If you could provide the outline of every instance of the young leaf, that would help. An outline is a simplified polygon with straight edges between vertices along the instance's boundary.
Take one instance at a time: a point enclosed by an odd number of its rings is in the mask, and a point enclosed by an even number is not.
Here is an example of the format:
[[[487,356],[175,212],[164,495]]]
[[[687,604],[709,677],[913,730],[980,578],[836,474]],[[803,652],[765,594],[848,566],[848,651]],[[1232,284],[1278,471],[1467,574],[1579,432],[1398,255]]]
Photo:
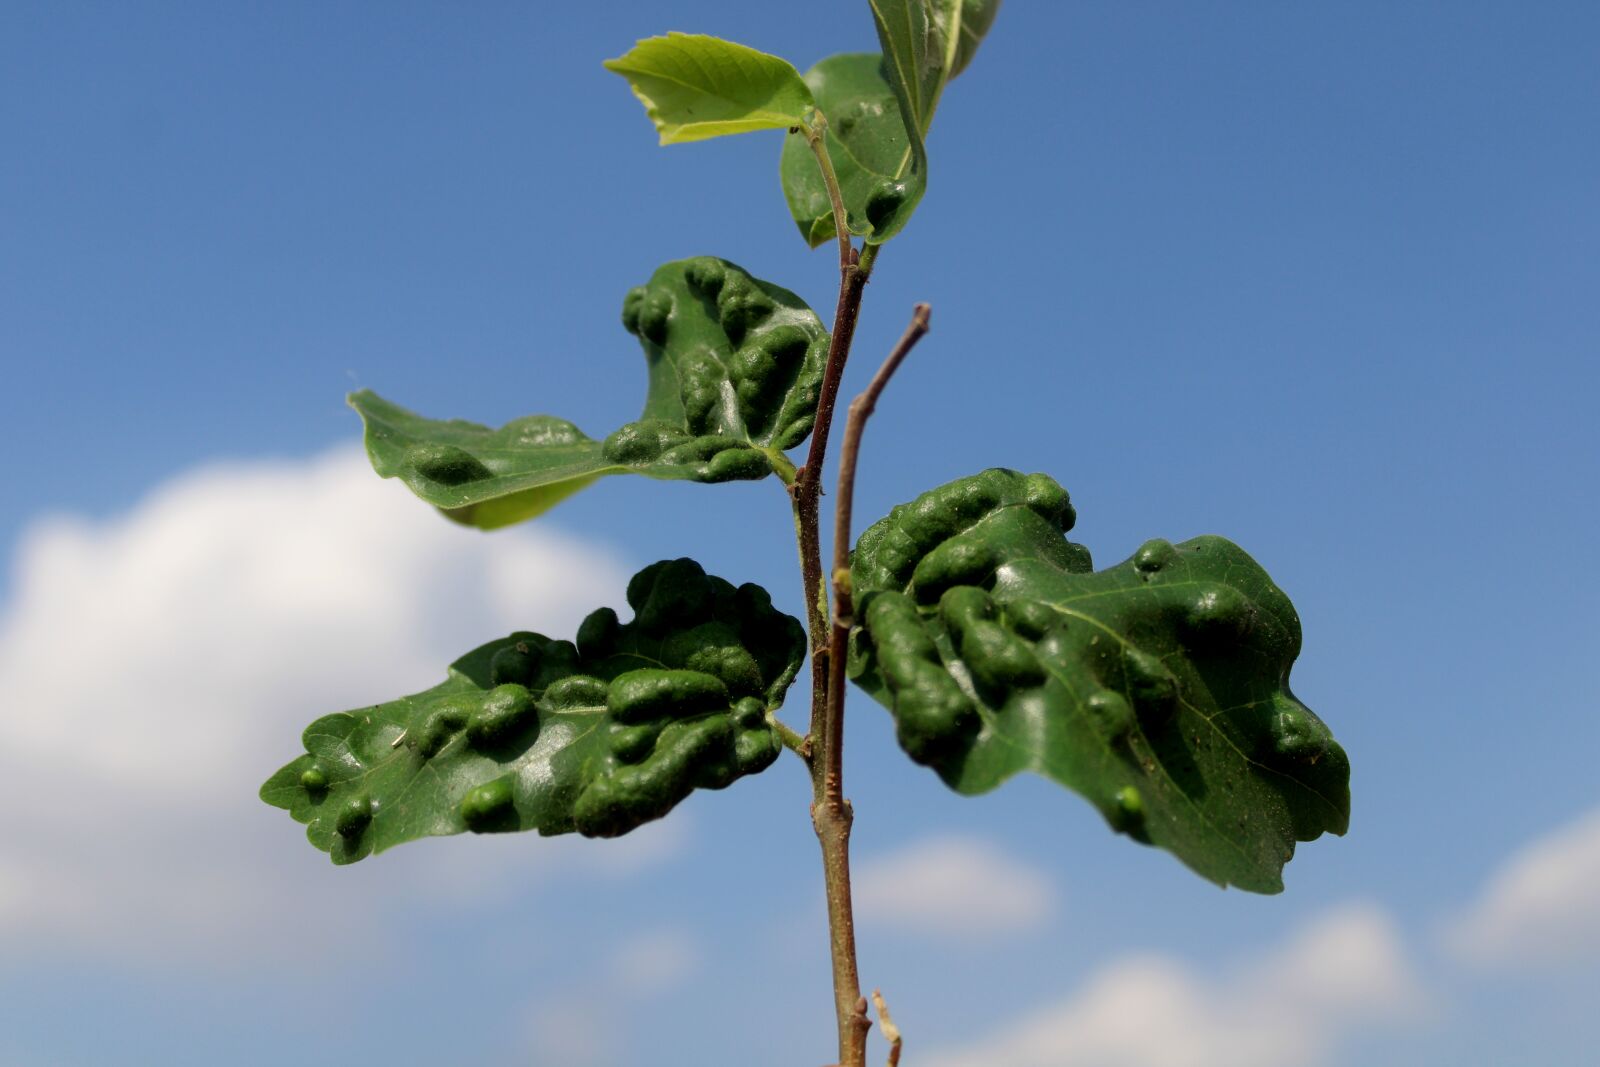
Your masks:
[[[643,415],[599,441],[588,436],[571,423],[548,415],[527,416],[495,429],[462,420],[428,420],[364,390],[349,399],[365,421],[368,456],[380,476],[401,478],[417,495],[459,521],[489,530],[533,517],[603,475],[634,472],[656,478],[716,482],[763,477],[787,463],[781,452],[802,442],[811,430],[829,338],[818,317],[794,293],[755,279],[734,264],[707,256],[665,264],[646,285],[628,292],[623,308],[623,325],[642,342],[650,375]]]
[[[719,136],[800,125],[813,102],[809,90],[793,66],[781,58],[715,37],[672,32],[665,36],[642,39],[624,56],[605,61],[604,67],[625,77],[659,132],[661,144],[696,141]]]
[[[839,182],[850,232],[877,245],[896,235],[905,225],[925,192],[928,166],[924,144],[943,85],[968,65],[998,12],[999,0],[872,0],[883,54],[846,54],[825,58],[804,75],[820,110],[828,119],[827,145]],[[801,233],[812,248],[834,237],[831,203],[812,152],[802,137],[792,136],[785,141],[780,171],[788,204]]]
[[[850,232],[880,244],[900,231],[922,197],[926,184],[926,170],[919,137],[913,147],[892,90],[883,73],[883,57],[876,53],[841,54],[824,59],[805,74],[820,109],[828,119],[827,144],[839,183]],[[785,140],[780,166],[785,196],[803,237],[814,248],[835,238],[831,201],[812,150],[803,136],[793,135]]]
[[[1148,542],[1124,563],[1094,573],[1087,550],[1064,539],[1075,518],[1066,492],[1047,476],[994,469],[930,491],[862,533],[851,567],[859,627],[852,635],[849,674],[895,715],[901,745],[961,794],[982,794],[1022,770],[1035,771],[1086,796],[1118,831],[1166,849],[1215,883],[1268,893],[1282,890],[1281,873],[1297,842],[1346,831],[1349,805],[1348,760],[1323,723],[1288,690],[1288,674],[1301,645],[1298,617],[1286,596],[1242,549],[1218,537]]]
[[[869,0],[884,56],[887,75],[905,111],[908,124],[926,136],[945,84],[968,65],[998,12],[999,0]]]
[[[531,830],[550,835],[576,831],[590,837],[615,837],[664,815],[696,788],[719,789],[772,763],[781,747],[766,714],[778,707],[805,653],[805,635],[798,621],[774,609],[765,590],[710,577],[691,559],[654,563],[632,578],[627,594],[635,619],[623,625],[609,607],[594,612],[580,625],[575,643],[523,632],[483,645],[452,664],[446,681],[423,693],[318,719],[303,733],[306,751],[263,784],[261,798],[307,826],[309,840],[342,865],[426,835]]]

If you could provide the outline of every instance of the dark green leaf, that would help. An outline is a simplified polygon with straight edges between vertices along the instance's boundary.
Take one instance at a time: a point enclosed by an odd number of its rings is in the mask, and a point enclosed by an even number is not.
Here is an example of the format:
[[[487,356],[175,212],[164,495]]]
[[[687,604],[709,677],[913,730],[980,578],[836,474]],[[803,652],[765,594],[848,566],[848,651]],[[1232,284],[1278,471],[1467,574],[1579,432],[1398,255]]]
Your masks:
[[[576,831],[588,836],[614,837],[664,815],[696,788],[718,789],[771,764],[780,748],[766,713],[777,708],[805,653],[805,635],[798,621],[774,609],[766,592],[755,585],[733,586],[687,559],[654,564],[632,578],[627,595],[635,619],[623,625],[609,607],[592,613],[579,628],[576,643],[523,632],[483,645],[452,664],[447,681],[423,693],[318,719],[303,734],[307,752],[278,771],[261,788],[262,799],[307,825],[309,840],[341,865],[423,836],[537,829],[543,836]]]
[[[892,89],[884,78],[882,57],[874,52],[831,56],[818,63],[805,76],[820,109],[828,119],[827,144],[839,184],[851,232],[879,244],[900,231],[922,197],[927,182],[920,137],[910,140]],[[831,202],[816,159],[804,136],[796,134],[785,140],[780,172],[791,213],[812,248],[835,239]]]
[[[813,102],[796,69],[784,59],[715,37],[675,33],[641,40],[626,55],[604,62],[606,68],[625,77],[658,130],[662,144],[685,142],[732,134],[800,125]]]
[[[418,496],[460,521],[489,530],[533,517],[604,474],[637,473],[657,478],[717,482],[764,477],[788,462],[781,452],[802,442],[811,430],[829,336],[820,321],[796,294],[758,280],[725,260],[703,257],[664,264],[646,285],[628,292],[622,322],[642,343],[650,375],[643,414],[600,441],[589,437],[570,422],[545,415],[527,416],[495,429],[462,420],[427,420],[364,390],[349,399],[366,423],[366,448],[377,473],[402,479]]]
[[[1086,796],[1116,829],[1168,850],[1210,880],[1259,892],[1281,891],[1281,870],[1298,842],[1346,831],[1349,761],[1320,720],[1291,694],[1287,680],[1302,637],[1291,602],[1251,558],[1227,540],[1206,536],[1181,543],[1151,540],[1122,564],[1094,573],[1087,550],[1064,539],[1075,518],[1066,492],[1047,476],[992,469],[928,492],[865,531],[856,547],[852,574],[861,626],[852,634],[850,675],[895,715],[901,746],[963,794],[985,793],[1021,770],[1038,772]]]

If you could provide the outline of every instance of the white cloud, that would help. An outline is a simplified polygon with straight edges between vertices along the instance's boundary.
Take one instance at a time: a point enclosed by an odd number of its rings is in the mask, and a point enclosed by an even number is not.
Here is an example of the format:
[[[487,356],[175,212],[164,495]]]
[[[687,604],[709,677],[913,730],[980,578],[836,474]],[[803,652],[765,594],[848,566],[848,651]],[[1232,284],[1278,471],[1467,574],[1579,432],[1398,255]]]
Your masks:
[[[526,1026],[527,1051],[535,1057],[533,1062],[564,1067],[609,1067],[620,1062],[619,1042],[620,1030],[626,1020],[611,1005],[588,996],[578,997],[569,995],[536,1005],[530,1012]]]
[[[684,930],[664,929],[643,933],[631,938],[614,953],[608,967],[610,984],[632,995],[643,996],[667,991],[673,986],[689,979],[700,970],[702,956],[698,943]]]
[[[1312,1067],[1326,1062],[1342,1033],[1415,1018],[1425,1001],[1390,920],[1374,907],[1346,907],[1320,918],[1287,942],[1234,971],[1203,976],[1171,958],[1155,955],[1129,957],[1105,967],[1066,1001],[1013,1022],[971,1048],[928,1057],[926,1067]]]
[[[621,605],[626,574],[613,554],[539,525],[487,536],[442,520],[395,483],[378,480],[355,451],[341,450],[310,461],[215,465],[177,477],[122,516],[98,524],[70,517],[39,520],[23,535],[15,562],[14,593],[0,621],[0,798],[9,823],[0,844],[0,938],[103,951],[116,947],[200,948],[227,957],[241,939],[298,953],[323,928],[347,937],[411,894],[446,895],[526,884],[559,869],[622,873],[675,848],[677,832],[642,832],[621,842],[469,840],[428,842],[338,871],[304,841],[302,829],[254,795],[264,777],[296,754],[300,730],[317,715],[432,685],[452,657],[515,627],[569,634],[585,612],[602,604]]]
[[[639,1003],[667,993],[697,975],[704,959],[701,945],[684,929],[664,928],[634,932],[597,963],[594,973],[554,998],[542,998],[529,1007],[524,1028],[525,1053],[538,1063],[559,1064],[563,1067],[608,1067],[623,1062],[621,1048]]]
[[[1034,929],[1053,914],[1057,897],[1047,877],[1000,850],[995,844],[980,838],[947,835],[924,839],[887,854],[869,857],[858,863],[852,886],[856,911],[859,920],[928,936],[984,937]]]
[[[1455,921],[1447,931],[1446,944],[1457,956],[1480,966],[1498,965],[1519,967],[1600,960],[1600,809],[1535,841],[1511,856],[1487,883],[1477,902]]]

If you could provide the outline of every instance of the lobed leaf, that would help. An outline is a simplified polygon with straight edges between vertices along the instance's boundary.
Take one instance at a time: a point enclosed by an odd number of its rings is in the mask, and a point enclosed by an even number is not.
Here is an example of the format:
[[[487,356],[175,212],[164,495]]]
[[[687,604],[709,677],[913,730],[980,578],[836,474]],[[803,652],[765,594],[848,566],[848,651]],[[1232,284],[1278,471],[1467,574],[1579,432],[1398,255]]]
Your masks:
[[[821,61],[804,75],[818,107],[828,120],[827,146],[839,181],[849,231],[876,245],[902,231],[926,190],[928,164],[924,145],[943,86],[968,65],[998,12],[1000,0],[871,0],[882,53],[840,54]],[[827,242],[835,235],[831,203],[815,159],[803,138],[792,136],[785,142],[780,168],[786,199],[801,233],[812,248]]]
[[[901,746],[961,794],[983,794],[1020,771],[1034,771],[1084,795],[1121,832],[1168,850],[1205,878],[1259,892],[1280,892],[1282,870],[1297,842],[1347,830],[1349,761],[1322,721],[1292,695],[1287,681],[1302,640],[1297,615],[1286,596],[1242,549],[1219,537],[1148,542],[1122,564],[1094,573],[1087,550],[1063,538],[1076,519],[1066,492],[1049,477],[996,469],[950,483],[899,507],[860,536],[851,568],[859,625],[852,634],[849,675],[893,713]]]
[[[675,32],[641,40],[625,55],[604,62],[606,68],[625,77],[658,131],[663,145],[768,129],[800,125],[813,102],[807,86],[793,66],[781,58],[716,37]]]
[[[578,629],[576,643],[523,632],[485,644],[452,663],[447,680],[423,693],[318,719],[303,733],[306,750],[263,784],[260,798],[307,825],[307,837],[338,864],[351,863],[401,843],[432,835],[535,830],[546,836],[574,831],[593,837],[616,837],[665,814],[697,788],[719,789],[772,763],[781,746],[766,716],[780,705],[806,651],[801,623],[773,608],[767,592],[750,583],[737,588],[684,559],[653,564],[634,576],[626,593],[635,618],[624,625],[609,607],[593,612]]]
[[[642,416],[598,441],[568,421],[546,415],[525,416],[496,429],[461,420],[431,420],[365,391],[352,394],[349,403],[363,416],[368,455],[380,476],[400,478],[414,493],[458,521],[489,530],[533,517],[602,476],[623,473],[706,482],[761,478],[787,463],[781,452],[801,443],[811,431],[829,335],[817,317],[796,294],[756,279],[732,263],[708,256],[662,265],[647,284],[630,291],[623,304],[623,324],[643,346],[650,377]]]

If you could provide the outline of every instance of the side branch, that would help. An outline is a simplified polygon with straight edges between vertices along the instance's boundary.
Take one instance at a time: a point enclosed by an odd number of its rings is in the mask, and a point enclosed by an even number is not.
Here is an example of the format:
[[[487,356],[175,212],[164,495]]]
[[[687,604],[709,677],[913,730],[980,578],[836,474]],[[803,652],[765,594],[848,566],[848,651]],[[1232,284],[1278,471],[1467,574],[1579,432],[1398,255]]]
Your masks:
[[[914,306],[911,322],[865,390],[852,401],[849,408],[842,442],[833,545],[833,575],[835,596],[834,639],[834,655],[842,661],[844,650],[837,635],[842,624],[847,638],[853,608],[850,599],[849,576],[853,497],[861,439],[866,421],[875,410],[876,403],[903,361],[929,329],[931,309],[925,302]],[[842,707],[842,677],[841,673],[838,704]]]
[[[792,488],[799,535],[808,626],[812,641],[813,704],[810,731],[815,747],[825,751],[829,744],[824,728],[828,667],[828,628],[827,589],[822,572],[819,516],[822,474],[837,397],[857,320],[866,278],[856,270],[853,251],[850,263],[842,269],[838,303],[807,458]],[[821,777],[813,776],[820,796]]]

